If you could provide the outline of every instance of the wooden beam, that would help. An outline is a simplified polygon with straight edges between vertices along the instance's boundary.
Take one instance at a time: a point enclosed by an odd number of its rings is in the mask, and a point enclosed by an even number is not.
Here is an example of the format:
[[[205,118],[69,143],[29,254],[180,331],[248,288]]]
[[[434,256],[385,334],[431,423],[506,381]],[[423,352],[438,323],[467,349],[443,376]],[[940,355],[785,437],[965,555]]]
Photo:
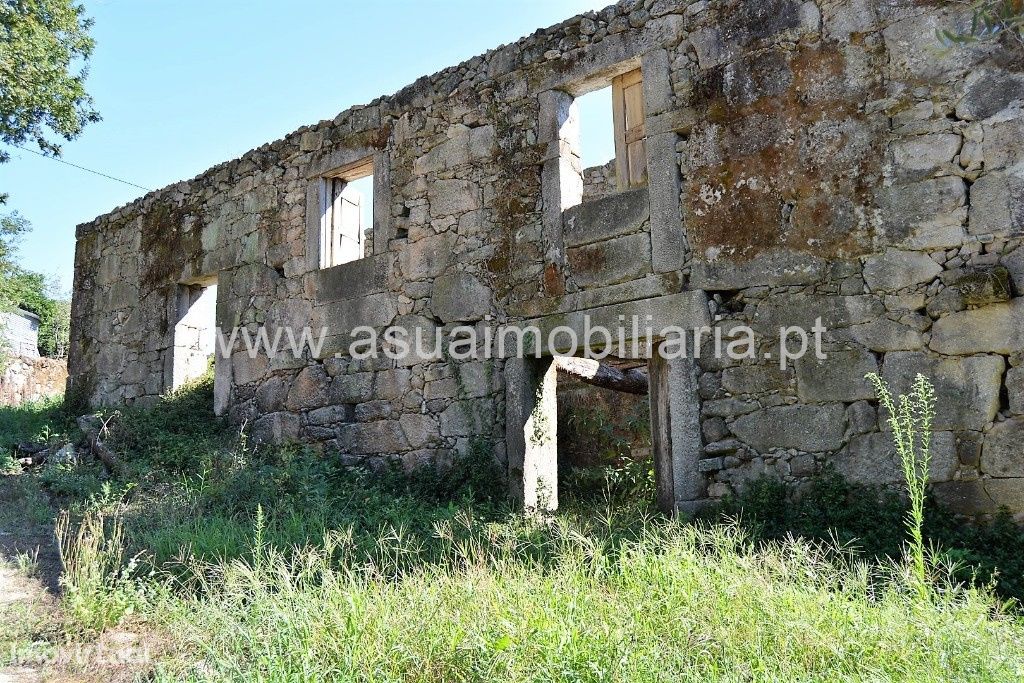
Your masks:
[[[585,383],[600,387],[633,394],[644,395],[648,394],[649,388],[648,376],[644,368],[636,368],[624,371],[609,365],[603,364],[593,359],[566,357],[555,357],[554,362],[558,371],[564,372],[578,378]]]

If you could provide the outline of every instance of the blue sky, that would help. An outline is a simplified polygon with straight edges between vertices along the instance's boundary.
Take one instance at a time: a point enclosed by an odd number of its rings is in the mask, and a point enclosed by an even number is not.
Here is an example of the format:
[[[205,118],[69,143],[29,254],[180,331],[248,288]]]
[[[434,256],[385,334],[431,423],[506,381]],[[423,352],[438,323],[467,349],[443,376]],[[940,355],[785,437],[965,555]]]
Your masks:
[[[477,0],[402,0],[382,3],[342,0],[297,3],[230,0],[84,0],[97,42],[87,85],[104,120],[87,128],[80,138],[64,145],[63,159],[154,189],[192,176],[217,163],[234,157],[303,125],[332,117],[348,107],[393,92],[418,78],[586,10],[601,8],[611,0],[511,0],[484,3]],[[17,210],[33,224],[33,231],[21,241],[22,266],[57,276],[66,289],[71,285],[75,226],[129,201],[145,192],[10,147],[11,161],[0,166],[0,190],[11,195],[7,209]],[[598,115],[583,117],[584,152],[596,155],[588,163],[600,163],[612,157],[610,112],[604,106]],[[607,144],[596,148],[587,141],[605,139]]]

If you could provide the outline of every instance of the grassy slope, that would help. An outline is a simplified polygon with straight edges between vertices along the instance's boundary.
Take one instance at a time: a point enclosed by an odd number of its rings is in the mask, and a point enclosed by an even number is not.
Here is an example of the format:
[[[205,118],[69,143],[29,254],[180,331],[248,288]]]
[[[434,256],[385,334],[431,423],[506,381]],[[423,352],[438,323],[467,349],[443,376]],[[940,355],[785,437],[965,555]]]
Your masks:
[[[123,478],[106,480],[98,466],[88,463],[25,475],[44,486],[69,515],[68,536],[81,529],[70,553],[64,607],[73,629],[101,630],[132,614],[175,639],[155,675],[158,680],[229,681],[722,680],[948,680],[1011,681],[1024,679],[1024,623],[985,590],[952,588],[937,569],[933,592],[923,601],[906,588],[899,565],[860,563],[826,545],[791,541],[749,542],[735,526],[678,524],[659,518],[634,503],[613,499],[569,510],[552,520],[530,522],[504,506],[483,452],[444,477],[409,478],[393,472],[370,476],[341,469],[332,458],[297,449],[254,450],[207,413],[209,386],[199,386],[171,399],[154,411],[127,411],[112,437],[127,464]],[[41,430],[66,431],[70,424],[55,407],[0,414],[0,446],[30,438]]]

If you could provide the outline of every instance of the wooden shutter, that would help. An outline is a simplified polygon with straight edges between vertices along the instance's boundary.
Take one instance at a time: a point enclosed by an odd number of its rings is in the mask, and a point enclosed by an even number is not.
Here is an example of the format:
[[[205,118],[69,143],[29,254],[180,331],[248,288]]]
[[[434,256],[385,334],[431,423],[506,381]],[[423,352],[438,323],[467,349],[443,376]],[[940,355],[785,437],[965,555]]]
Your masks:
[[[349,185],[348,181],[338,178],[324,178],[322,189],[322,213],[320,243],[320,268],[326,268],[362,258],[363,237],[360,193]]]
[[[612,79],[613,115],[615,134],[616,169],[620,190],[647,184],[644,115],[641,70],[637,69]]]
[[[363,235],[361,206],[362,198],[359,192],[345,183],[339,197],[339,224],[337,232],[338,237],[339,263],[351,262],[362,258],[362,249]]]
[[[336,264],[335,259],[335,247],[337,240],[335,233],[335,201],[337,197],[336,190],[337,178],[324,178],[321,182],[320,200],[321,206],[321,218],[319,243],[320,251],[320,268],[329,268]]]

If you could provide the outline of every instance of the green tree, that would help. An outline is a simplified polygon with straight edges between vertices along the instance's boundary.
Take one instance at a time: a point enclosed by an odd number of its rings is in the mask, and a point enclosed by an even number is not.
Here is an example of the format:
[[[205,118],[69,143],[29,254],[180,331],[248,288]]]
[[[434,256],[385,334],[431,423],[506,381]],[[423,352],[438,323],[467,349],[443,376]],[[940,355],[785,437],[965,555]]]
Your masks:
[[[88,33],[93,21],[85,16],[83,7],[68,0],[0,0],[0,142],[17,145],[31,141],[46,153],[59,154],[60,146],[51,136],[70,140],[79,135],[85,125],[100,119],[84,86],[88,60],[94,48],[94,41]],[[8,155],[0,149],[0,162],[7,161]]]
[[[10,277],[19,269],[14,260],[17,248],[17,242],[20,236],[29,230],[29,223],[16,212],[0,216],[0,310],[8,308],[13,305],[15,296],[13,284]]]
[[[86,125],[101,119],[84,87],[88,62],[95,46],[89,32],[93,21],[86,17],[84,7],[69,0],[0,0],[0,142],[12,145],[34,144],[44,153],[60,155],[59,140],[73,140]],[[58,297],[43,275],[23,270],[15,261],[18,237],[30,229],[28,222],[16,213],[0,214],[0,312],[20,307],[40,315],[40,351],[46,355],[62,356],[66,351],[70,304]],[[9,160],[9,154],[0,148],[0,164]],[[5,349],[0,348],[0,368],[4,363]],[[6,203],[7,195],[0,192],[0,204]]]
[[[15,306],[15,288],[11,280],[11,275],[18,269],[14,260],[19,236],[28,229],[28,223],[16,213],[12,213],[0,216],[0,314],[7,312]],[[0,372],[6,369],[10,353],[4,328],[6,321],[0,318]]]
[[[38,345],[41,355],[60,358],[66,355],[69,334],[70,318],[70,303],[58,291],[59,287],[42,274],[15,268],[8,276],[6,282],[12,305],[35,314],[40,318]]]
[[[15,243],[18,236],[27,230],[27,221],[16,212],[10,214],[0,215],[0,269],[11,265],[11,258],[14,251]]]

